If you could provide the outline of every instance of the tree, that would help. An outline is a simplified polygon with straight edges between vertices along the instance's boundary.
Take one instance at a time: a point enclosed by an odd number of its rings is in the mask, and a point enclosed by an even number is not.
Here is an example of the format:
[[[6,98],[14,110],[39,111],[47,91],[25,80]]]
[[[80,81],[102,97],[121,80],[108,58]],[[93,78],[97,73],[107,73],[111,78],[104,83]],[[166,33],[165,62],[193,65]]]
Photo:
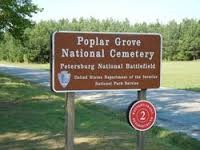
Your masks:
[[[178,50],[177,59],[180,60],[192,60],[199,59],[200,51],[200,43],[199,45],[200,39],[199,37],[200,33],[200,26],[199,21],[192,19],[184,19],[181,24],[180,37],[178,46]]]
[[[49,40],[50,40],[51,33],[58,30],[62,30],[62,25],[65,25],[63,21],[61,25],[61,22],[51,21],[51,20],[49,21],[42,21],[31,28],[27,28],[24,33],[25,37],[27,37],[27,38],[24,43],[25,48],[26,50],[24,58],[26,58],[28,62],[37,62],[44,63],[49,62],[49,57],[50,51],[49,53],[50,48],[50,44]]]
[[[1,34],[6,31],[10,32],[13,36],[14,37],[21,38],[23,34],[25,28],[29,27],[33,24],[31,20],[29,19],[31,18],[33,13],[37,13],[37,12],[42,10],[38,8],[38,6],[32,3],[32,0],[0,0],[0,34]]]
[[[50,35],[55,31],[75,31],[84,31],[107,32],[140,32],[161,33],[163,40],[163,60],[193,60],[200,59],[200,20],[190,19],[185,19],[179,23],[173,20],[166,24],[161,24],[157,21],[156,23],[152,23],[148,24],[144,22],[131,25],[127,19],[123,21],[118,21],[111,18],[109,19],[99,20],[92,17],[88,19],[81,18],[77,19],[74,18],[71,22],[67,19],[62,19],[58,21],[53,20],[45,21],[41,21],[33,26],[24,30],[23,35],[23,43],[19,39],[13,38],[10,32],[4,31],[3,37],[0,41],[0,60],[3,60],[15,62],[30,62],[45,63],[49,62],[50,54],[49,49],[50,51]],[[6,1],[12,1],[8,0]]]
[[[3,36],[3,40],[1,40],[0,47],[0,60],[5,60],[11,62],[24,62],[24,54],[25,50],[21,43],[18,39],[14,38],[13,37],[10,33],[6,32]]]
[[[164,57],[164,59],[169,60],[177,60],[177,56],[178,50],[177,50],[179,38],[180,38],[180,25],[175,21],[173,20],[171,21],[166,25],[165,30],[166,30],[165,32],[165,36],[163,38],[164,44],[163,42],[163,47],[164,53],[163,51]]]

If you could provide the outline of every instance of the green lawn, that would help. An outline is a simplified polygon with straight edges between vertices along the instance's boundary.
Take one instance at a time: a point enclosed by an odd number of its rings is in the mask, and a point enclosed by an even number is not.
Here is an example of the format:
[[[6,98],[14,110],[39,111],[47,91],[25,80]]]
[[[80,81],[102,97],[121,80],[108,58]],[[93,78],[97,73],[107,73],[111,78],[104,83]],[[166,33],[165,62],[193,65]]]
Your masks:
[[[64,94],[55,94],[40,86],[15,78],[0,74],[0,142],[0,149],[5,150],[59,150],[63,149],[64,143],[64,135],[63,137],[64,129]],[[136,133],[128,124],[124,113],[111,110],[105,107],[81,101],[76,101],[76,116],[75,139],[75,150],[127,150],[134,149],[136,144]],[[200,150],[200,141],[192,139],[185,135],[173,133],[158,127],[154,127],[146,133],[145,142],[145,150]]]
[[[187,61],[189,62],[184,61],[180,62],[164,62],[162,63],[161,86],[175,88],[180,89],[184,89],[189,90],[196,91],[200,92],[200,61]],[[42,69],[49,70],[50,67],[49,64],[26,64],[14,63],[0,62],[1,63],[15,65],[23,67],[39,69]]]
[[[3,61],[0,61],[0,64],[4,64],[11,65],[19,67],[22,67],[32,69],[39,69],[46,70],[50,70],[50,64],[44,64],[30,63],[16,63],[15,61],[15,63]]]
[[[183,89],[195,91],[199,91],[200,93],[200,61],[192,61],[186,62],[182,61],[184,62],[164,62],[162,66],[162,86],[166,87],[170,87],[179,89]]]

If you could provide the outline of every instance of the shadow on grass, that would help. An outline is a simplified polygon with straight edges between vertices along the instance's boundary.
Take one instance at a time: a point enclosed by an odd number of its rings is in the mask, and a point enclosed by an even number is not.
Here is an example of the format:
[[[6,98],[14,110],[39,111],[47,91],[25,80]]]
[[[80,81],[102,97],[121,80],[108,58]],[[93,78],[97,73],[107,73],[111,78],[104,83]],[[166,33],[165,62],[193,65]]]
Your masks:
[[[182,133],[177,133],[179,134],[175,133],[173,133],[169,134],[166,138],[168,138],[170,142],[174,144],[174,145],[178,145],[184,149],[188,150],[192,148],[196,150],[199,150],[200,148],[200,142],[195,139],[192,139],[192,137],[189,141],[188,138],[189,138],[186,134]]]
[[[5,75],[0,74],[0,102],[3,101],[9,101],[9,102],[13,101],[18,102],[22,101],[39,100],[47,100],[52,98],[50,97],[54,95],[49,91],[49,90],[35,84],[36,85],[34,85],[27,81],[23,81],[23,80]]]
[[[55,95],[42,87],[28,83],[18,79],[12,79],[6,76],[0,76],[0,128],[0,149],[29,150],[35,150],[39,149],[46,150],[58,150],[63,149],[64,145],[64,97]],[[77,101],[76,104],[75,149],[78,150],[100,150],[104,149],[111,150],[127,150],[134,149],[136,144],[136,132],[130,127],[126,121],[125,114],[109,109],[106,107],[96,105],[92,103]],[[148,150],[191,150],[195,150],[200,149],[200,145],[199,141],[189,139],[188,137],[167,132],[167,134],[162,135],[165,130],[155,127],[149,131],[145,139],[145,149]]]
[[[63,149],[64,146],[63,135],[55,135],[43,134],[43,135],[32,133],[26,132],[22,132],[20,133],[7,133],[4,137],[0,142],[0,149],[5,150],[41,150],[39,149],[46,150],[50,150],[48,149],[54,150],[58,150]]]
[[[164,129],[160,127],[153,127],[151,130],[151,132],[149,132],[149,136],[152,137],[157,137],[160,141],[164,141],[164,142],[175,146],[178,147],[183,150],[199,150],[200,148],[200,141],[199,141],[196,139],[190,137],[184,133],[175,133],[168,130]]]
[[[28,149],[63,149],[64,143],[64,101],[27,101],[19,103],[13,105],[14,102],[6,103],[6,109],[1,105],[0,113],[1,119],[0,126],[3,128],[0,128],[0,144],[1,148],[5,149],[9,149],[14,148],[23,150]],[[129,149],[130,145],[134,146],[135,136],[128,130],[131,128],[127,128],[127,124],[122,121],[120,122],[115,114],[109,110],[105,112],[105,110],[95,105],[82,102],[76,102],[76,125],[75,129],[76,133],[75,143],[75,149],[81,150],[96,149],[104,149],[104,147],[108,147],[110,149],[117,147],[116,149]]]
[[[58,96],[48,90],[36,85],[31,84],[17,78],[11,78],[5,75],[1,75],[0,78],[0,128],[0,149],[18,149],[22,150],[33,149],[63,149],[64,145],[64,96]],[[78,101],[76,104],[76,122],[75,133],[76,131],[75,145],[76,149],[84,150],[85,149],[103,149],[108,146],[110,150],[118,144],[119,149],[128,149],[133,142],[134,136],[132,132],[129,132],[129,127],[123,120],[119,121],[121,115],[112,111],[105,107]]]
[[[195,87],[191,88],[186,88],[182,90],[187,90],[196,92],[200,92],[200,87]]]

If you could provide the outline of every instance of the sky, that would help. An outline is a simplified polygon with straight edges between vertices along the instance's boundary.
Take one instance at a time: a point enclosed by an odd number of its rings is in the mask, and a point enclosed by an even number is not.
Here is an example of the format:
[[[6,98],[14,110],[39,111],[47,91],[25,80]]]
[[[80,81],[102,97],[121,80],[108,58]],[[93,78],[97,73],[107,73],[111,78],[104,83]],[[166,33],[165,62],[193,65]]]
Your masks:
[[[37,22],[44,20],[51,20],[49,19],[57,20],[65,18],[72,20],[72,18],[77,18],[77,19],[81,17],[86,18],[94,17],[94,18],[102,20],[103,19],[112,18],[116,20],[122,21],[126,18],[132,23],[143,23],[141,22],[153,23],[157,21],[157,20],[161,23],[166,24],[171,20],[175,20],[179,22],[184,18],[189,18],[200,19],[200,0],[33,0],[33,3],[38,5],[39,7],[44,9],[43,12],[37,13],[39,14],[34,15],[32,19]]]

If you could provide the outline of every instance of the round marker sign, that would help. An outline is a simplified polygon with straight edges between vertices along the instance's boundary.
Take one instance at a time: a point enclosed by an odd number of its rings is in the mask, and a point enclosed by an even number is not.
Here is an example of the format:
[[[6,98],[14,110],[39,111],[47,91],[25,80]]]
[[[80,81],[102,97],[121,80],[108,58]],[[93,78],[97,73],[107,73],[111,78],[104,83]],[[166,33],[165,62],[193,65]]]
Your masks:
[[[134,129],[141,131],[145,131],[151,128],[155,122],[156,118],[156,110],[153,104],[148,101],[144,100],[139,100],[138,102],[134,103],[130,109],[129,114],[129,122]]]

